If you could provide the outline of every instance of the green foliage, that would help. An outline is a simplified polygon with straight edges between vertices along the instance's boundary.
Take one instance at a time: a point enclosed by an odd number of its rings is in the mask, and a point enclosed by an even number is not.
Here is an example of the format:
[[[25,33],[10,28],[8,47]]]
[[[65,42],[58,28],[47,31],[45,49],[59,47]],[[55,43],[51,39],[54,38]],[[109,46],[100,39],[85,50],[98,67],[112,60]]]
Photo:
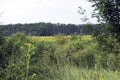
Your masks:
[[[2,32],[0,32],[0,68],[5,68],[7,63],[7,56],[9,56],[5,53],[4,49],[6,44],[6,40]]]
[[[63,34],[57,34],[59,35],[55,35],[55,38],[58,44],[60,44],[61,45],[66,43],[64,42],[66,42],[68,38]]]
[[[120,65],[119,63],[120,59],[120,58],[118,58],[120,53],[120,49],[119,44],[117,40],[114,35],[115,34],[107,33],[101,33],[103,34],[99,34],[96,36],[96,40],[98,44],[97,49],[98,50],[100,55],[99,55],[98,59],[100,64],[103,68],[109,68],[113,70],[119,69]]]
[[[119,69],[120,65],[119,63],[120,59],[118,57],[120,53],[120,46],[119,48],[120,44],[120,20],[119,16],[120,12],[119,8],[120,2],[119,0],[88,0],[93,3],[93,7],[95,8],[93,16],[98,18],[98,21],[101,21],[105,23],[106,24],[102,27],[106,27],[106,31],[107,30],[105,33],[101,33],[98,31],[95,36],[96,36],[97,41],[99,45],[98,49],[101,55],[99,56],[101,56],[100,61],[99,61],[103,68],[108,68],[108,67],[114,70]]]
[[[73,35],[68,39],[63,39],[65,38],[61,37],[60,38],[61,41],[62,39],[66,42],[60,43],[58,40],[53,42],[52,40],[51,42],[45,41],[41,41],[37,40],[31,41],[32,40],[31,38],[27,38],[23,33],[16,33],[18,34],[14,34],[6,38],[6,42],[4,46],[5,47],[2,47],[3,50],[7,56],[5,56],[7,60],[6,59],[6,63],[3,64],[7,67],[4,68],[0,67],[0,79],[7,80],[78,80],[87,80],[85,79],[92,80],[90,79],[97,80],[102,80],[103,77],[103,79],[107,80],[106,76],[111,76],[112,73],[112,79],[118,79],[120,66],[120,55],[117,55],[117,58],[116,55],[117,54],[111,54],[113,53],[115,49],[112,51],[107,50],[107,47],[102,47],[106,49],[98,48],[100,47],[98,44],[99,42],[92,40],[83,39],[83,36]],[[110,40],[106,44],[109,42],[109,43],[113,43],[114,41],[111,40],[112,38],[111,36],[107,36]],[[117,72],[116,75],[116,77],[114,77],[114,71]],[[112,53],[107,54],[105,53],[110,52]],[[109,72],[105,71],[108,70]],[[110,74],[107,73],[111,72],[110,73]]]
[[[3,74],[4,72],[4,76],[0,77],[4,79],[14,80],[19,79],[17,80],[23,79],[21,80],[25,79],[28,80],[28,73],[29,65],[30,57],[33,53],[32,48],[31,49],[32,45],[25,35],[22,33],[16,33],[18,34],[14,34],[7,38],[6,39],[7,42],[5,44],[3,48],[2,46],[4,53],[0,54],[3,56],[5,55],[6,56],[2,59],[5,59],[5,62],[3,62],[5,66],[3,69],[1,67],[1,70],[3,70],[1,73]]]
[[[6,80],[6,71],[5,70],[7,66],[8,61],[8,57],[9,55],[5,53],[5,49],[4,51],[6,45],[6,41],[7,42],[5,38],[5,37],[1,31],[0,32],[0,79],[4,80],[5,78]]]
[[[96,11],[93,15],[98,18],[98,20],[103,22],[108,25],[107,28],[109,25],[109,28],[108,28],[110,32],[116,34],[114,35],[118,41],[119,43],[120,41],[120,16],[119,18],[120,12],[119,8],[120,2],[119,0],[88,0],[93,3],[93,7],[95,7],[95,11]]]
[[[67,24],[63,24],[57,23],[58,24],[49,23],[45,23],[39,22],[41,23],[36,23],[30,24],[32,23],[28,24],[16,24],[12,25],[14,24],[4,25],[0,25],[0,28],[3,33],[4,31],[5,36],[9,36],[14,33],[20,32],[24,32],[26,35],[37,36],[51,36],[59,34],[59,33],[62,34],[68,35],[76,33],[77,34],[90,34],[91,32],[91,31],[86,29],[84,26],[84,25]],[[97,29],[99,25],[95,24],[90,24],[90,26],[92,26]]]
[[[75,66],[65,65],[66,66],[61,66],[61,67],[57,69],[53,69],[51,70],[51,74],[49,74],[53,77],[46,77],[46,79],[53,80],[119,80],[120,73],[117,71],[113,72],[115,71],[109,71],[101,69],[97,70],[99,69],[89,69],[91,70],[84,68],[80,68]]]

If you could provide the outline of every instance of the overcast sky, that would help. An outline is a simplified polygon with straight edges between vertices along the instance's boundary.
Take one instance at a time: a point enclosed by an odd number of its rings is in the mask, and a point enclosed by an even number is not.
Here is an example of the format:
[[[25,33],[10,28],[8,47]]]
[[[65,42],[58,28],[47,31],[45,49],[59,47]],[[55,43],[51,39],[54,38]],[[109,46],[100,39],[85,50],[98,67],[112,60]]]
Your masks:
[[[79,5],[80,6],[86,10],[87,12],[87,17],[91,18],[90,17],[91,13],[93,10],[92,6],[91,8],[91,3],[90,3],[86,0],[0,0],[0,12],[3,12],[2,16],[0,18],[0,22],[4,23],[5,24],[25,23],[29,23],[44,22],[59,23],[63,23],[67,24],[69,23],[76,24],[80,24],[82,23],[80,18],[83,17],[78,14],[79,7],[78,9]],[[96,19],[91,19],[89,20],[93,23],[96,22]]]

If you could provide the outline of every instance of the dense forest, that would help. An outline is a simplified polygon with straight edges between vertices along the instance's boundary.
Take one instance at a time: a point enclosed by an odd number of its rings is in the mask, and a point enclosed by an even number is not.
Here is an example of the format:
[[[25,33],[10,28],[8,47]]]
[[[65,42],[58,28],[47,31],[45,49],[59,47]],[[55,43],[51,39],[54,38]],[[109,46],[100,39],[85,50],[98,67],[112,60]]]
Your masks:
[[[0,31],[1,29],[3,33],[7,36],[8,36],[14,33],[19,32],[23,32],[27,35],[38,36],[49,36],[59,34],[64,34],[66,35],[75,34],[73,33],[77,34],[81,34],[79,33],[84,34],[90,34],[94,31],[91,31],[91,28],[97,30],[101,30],[102,26],[98,24],[87,24],[89,25],[83,24],[84,25],[80,24],[82,25],[68,24],[61,24],[59,23],[55,24],[49,23],[39,22],[41,23],[37,23],[23,24],[16,24],[12,25],[14,24],[4,25],[0,25]]]

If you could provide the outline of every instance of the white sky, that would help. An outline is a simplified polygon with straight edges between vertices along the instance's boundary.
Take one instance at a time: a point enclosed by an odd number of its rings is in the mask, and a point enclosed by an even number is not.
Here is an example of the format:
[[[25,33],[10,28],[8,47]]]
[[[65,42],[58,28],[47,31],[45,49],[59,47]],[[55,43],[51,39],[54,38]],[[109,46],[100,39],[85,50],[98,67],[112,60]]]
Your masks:
[[[80,19],[81,17],[78,13],[78,7],[80,6],[86,10],[87,12],[87,16],[90,17],[91,15],[91,13],[93,9],[91,6],[91,2],[90,4],[87,0],[0,0],[0,12],[4,12],[0,18],[0,22],[3,22],[5,24],[9,24],[13,23],[11,24],[20,23],[27,23],[44,22],[59,23],[63,23],[67,24],[69,23],[76,24],[80,24],[82,23]],[[96,19],[90,19],[91,22],[94,23],[96,22]]]

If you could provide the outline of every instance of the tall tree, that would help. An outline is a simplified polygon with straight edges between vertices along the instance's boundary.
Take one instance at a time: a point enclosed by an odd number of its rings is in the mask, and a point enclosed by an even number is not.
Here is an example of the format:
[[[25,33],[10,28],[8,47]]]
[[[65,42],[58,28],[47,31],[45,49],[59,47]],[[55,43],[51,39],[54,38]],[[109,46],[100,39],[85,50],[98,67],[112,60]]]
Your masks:
[[[96,14],[96,17],[98,17],[98,19],[103,21],[106,22],[106,23],[111,25],[110,30],[113,34],[114,33],[120,44],[120,0],[88,0],[93,3],[94,3],[93,7],[95,7],[95,11],[96,11],[98,12],[94,14]]]

